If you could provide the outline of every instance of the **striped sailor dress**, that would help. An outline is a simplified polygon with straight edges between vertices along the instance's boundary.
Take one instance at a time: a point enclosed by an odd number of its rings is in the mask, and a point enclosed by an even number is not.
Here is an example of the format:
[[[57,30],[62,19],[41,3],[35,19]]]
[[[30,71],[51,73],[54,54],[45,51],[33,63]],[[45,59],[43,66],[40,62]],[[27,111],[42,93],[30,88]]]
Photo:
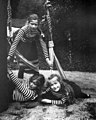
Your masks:
[[[38,45],[40,45],[43,51],[45,58],[49,57],[48,56],[48,52],[47,49],[46,44],[41,37],[40,32],[37,28],[37,30],[31,30],[29,26],[27,25],[26,25],[22,27],[19,31],[14,40],[13,45],[12,43],[11,47],[9,51],[9,54],[7,55],[12,56],[14,55],[16,50],[18,50],[19,53],[25,58],[29,61],[36,66],[36,67],[39,72],[39,67],[38,52]],[[27,67],[25,68],[30,70],[31,69],[27,66],[26,66],[24,62],[21,62],[23,61],[19,59],[19,65],[22,66]]]

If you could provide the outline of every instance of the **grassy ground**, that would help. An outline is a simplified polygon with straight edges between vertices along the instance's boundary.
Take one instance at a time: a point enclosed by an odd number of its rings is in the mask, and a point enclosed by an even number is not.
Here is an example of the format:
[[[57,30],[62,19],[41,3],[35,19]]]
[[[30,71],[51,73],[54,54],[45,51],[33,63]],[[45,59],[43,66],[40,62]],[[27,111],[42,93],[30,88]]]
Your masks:
[[[86,99],[80,99],[76,100],[74,104],[70,105],[67,107],[60,107],[53,105],[42,105],[37,102],[27,102],[23,103],[15,102],[11,104],[10,105],[7,111],[4,112],[0,114],[0,120],[96,120],[96,74],[94,73],[75,72],[65,71],[66,76],[69,80],[73,81],[79,85],[83,91],[83,92],[88,93],[86,92],[90,93],[92,98]],[[45,77],[47,77],[51,74],[50,73],[49,71],[42,71],[42,70],[39,72],[45,75]],[[27,78],[31,76],[28,74],[24,74],[26,79]],[[14,71],[14,74],[17,75],[17,72],[19,71]],[[55,71],[53,71],[57,73],[59,72]]]

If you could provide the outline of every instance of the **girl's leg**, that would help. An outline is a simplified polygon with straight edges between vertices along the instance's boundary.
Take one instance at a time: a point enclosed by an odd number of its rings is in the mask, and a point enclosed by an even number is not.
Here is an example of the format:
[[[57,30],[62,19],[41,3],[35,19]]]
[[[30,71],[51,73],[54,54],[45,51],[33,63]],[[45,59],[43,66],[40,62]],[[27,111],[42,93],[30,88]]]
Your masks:
[[[27,69],[26,67],[25,72],[25,73],[34,74],[35,75],[39,75],[39,72],[37,72],[29,68]]]

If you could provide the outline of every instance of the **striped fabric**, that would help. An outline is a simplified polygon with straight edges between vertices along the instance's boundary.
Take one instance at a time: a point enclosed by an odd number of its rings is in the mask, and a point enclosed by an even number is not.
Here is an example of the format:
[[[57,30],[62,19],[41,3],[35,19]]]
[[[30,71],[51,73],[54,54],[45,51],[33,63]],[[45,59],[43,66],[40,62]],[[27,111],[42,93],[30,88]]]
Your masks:
[[[22,40],[22,42],[25,42],[26,40],[25,40],[26,38],[24,38],[24,35],[26,35],[27,38],[30,38],[31,37],[32,38],[33,35],[33,38],[34,38],[34,35],[36,35],[36,33],[38,34],[39,31],[37,31],[34,33],[34,31],[32,31],[32,33],[30,33],[30,29],[27,24],[27,25],[21,28],[19,31],[16,37],[15,37],[15,39],[11,47],[9,52],[9,56],[13,56],[14,53],[16,49],[16,48],[20,40]],[[45,58],[48,58],[49,55],[48,55],[47,47],[46,47],[46,43],[43,41],[43,39],[40,37],[40,44],[41,44]],[[30,34],[33,34],[30,36]],[[29,36],[28,35],[29,35]]]
[[[43,40],[44,39],[40,38],[40,42],[42,47],[45,58],[45,59],[48,58],[49,58],[48,52],[46,44]]]
[[[51,103],[55,105],[60,105],[65,104],[66,100],[66,99],[65,95],[61,100],[51,100]]]
[[[21,28],[19,32],[18,33],[18,34],[15,39],[11,47],[8,55],[10,56],[14,56],[13,55],[15,52],[17,46],[20,40],[23,39],[24,32]]]
[[[16,101],[26,101],[27,100],[23,95],[23,94],[16,89],[16,90],[13,91],[13,100]]]
[[[26,84],[21,83],[17,77],[15,76],[11,70],[8,71],[10,71],[9,74],[10,79],[13,81],[17,88],[20,92],[21,93],[17,92],[19,93],[15,92],[13,93],[16,95],[12,95],[15,97],[12,97],[16,100],[20,101],[33,100],[38,96],[34,90],[30,90],[26,85]],[[21,96],[21,94],[22,94],[22,95]]]

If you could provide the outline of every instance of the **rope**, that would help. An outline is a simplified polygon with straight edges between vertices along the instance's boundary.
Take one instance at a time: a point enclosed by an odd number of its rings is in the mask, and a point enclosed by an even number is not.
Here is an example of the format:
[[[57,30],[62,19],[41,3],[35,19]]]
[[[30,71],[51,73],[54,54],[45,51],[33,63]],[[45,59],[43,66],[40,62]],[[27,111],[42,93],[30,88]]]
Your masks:
[[[50,1],[46,0],[45,4],[46,12],[46,16],[48,24],[50,35],[50,40],[53,41],[52,30],[51,20],[50,13],[50,8],[52,5],[51,6]]]
[[[50,12],[49,12],[50,10],[49,9],[51,7],[51,5],[49,0],[46,0],[46,2],[45,2],[46,13],[48,14],[46,15],[47,21],[48,22],[49,32],[50,32],[50,41],[49,41],[49,55],[50,55],[50,60],[52,60],[54,62],[55,59],[55,63],[60,75],[60,74],[62,79],[66,79],[66,76],[65,76],[64,72],[55,54],[54,51],[53,47],[54,47],[54,43],[53,43],[53,36],[52,36],[52,25],[51,25],[51,17],[50,17]],[[51,73],[52,73],[52,70],[51,70]],[[52,69],[53,69],[53,68]]]
[[[8,43],[11,45],[13,41],[12,37],[11,39],[12,29],[12,16],[11,7],[10,0],[8,0],[7,10],[8,16],[7,21],[7,25],[9,30],[9,34]]]
[[[51,62],[53,63],[54,62],[53,49],[54,45],[53,41],[52,30],[51,19],[49,9],[51,6],[50,1],[46,0],[45,5],[46,12],[46,16],[48,24],[49,31],[50,35],[50,40],[48,44],[50,45],[48,45],[49,47],[49,57]],[[52,74],[53,66],[50,67],[51,72]]]
[[[10,0],[8,0],[7,10],[8,14],[8,18],[7,21],[10,33],[12,31],[12,17],[11,19],[12,15],[11,10]],[[10,34],[10,35],[11,35],[12,34]]]

